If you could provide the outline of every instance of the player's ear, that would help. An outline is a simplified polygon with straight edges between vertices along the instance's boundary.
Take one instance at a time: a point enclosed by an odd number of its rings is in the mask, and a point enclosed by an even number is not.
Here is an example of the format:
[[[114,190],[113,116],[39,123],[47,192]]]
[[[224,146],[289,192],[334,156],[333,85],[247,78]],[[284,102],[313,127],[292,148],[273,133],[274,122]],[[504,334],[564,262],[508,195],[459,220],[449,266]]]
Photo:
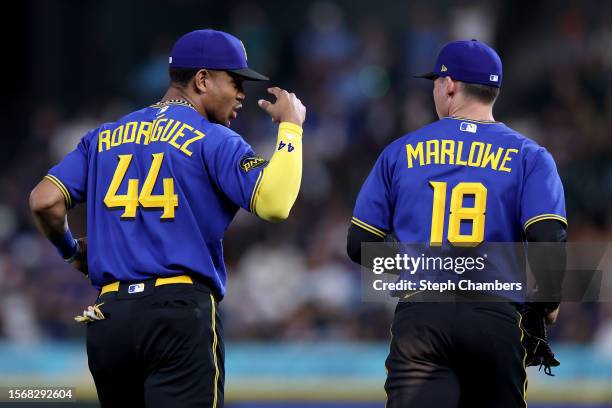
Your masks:
[[[198,93],[206,93],[210,85],[211,77],[211,72],[206,69],[200,69],[195,73],[193,81],[194,85]]]
[[[444,78],[445,80],[446,92],[448,96],[453,96],[457,91],[458,86],[458,82],[453,80],[450,76],[448,76]]]

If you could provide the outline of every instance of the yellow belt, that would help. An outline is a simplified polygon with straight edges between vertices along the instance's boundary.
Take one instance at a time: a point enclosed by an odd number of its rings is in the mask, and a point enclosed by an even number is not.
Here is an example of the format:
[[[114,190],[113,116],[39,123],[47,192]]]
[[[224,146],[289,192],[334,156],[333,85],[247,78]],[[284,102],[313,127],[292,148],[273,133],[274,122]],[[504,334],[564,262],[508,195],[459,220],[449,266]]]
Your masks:
[[[155,281],[155,286],[159,286],[171,284],[193,284],[193,280],[190,276],[186,275],[181,275],[177,276],[163,278],[157,278]],[[106,285],[101,288],[100,296],[106,293],[118,291],[120,283],[121,282],[117,281]]]

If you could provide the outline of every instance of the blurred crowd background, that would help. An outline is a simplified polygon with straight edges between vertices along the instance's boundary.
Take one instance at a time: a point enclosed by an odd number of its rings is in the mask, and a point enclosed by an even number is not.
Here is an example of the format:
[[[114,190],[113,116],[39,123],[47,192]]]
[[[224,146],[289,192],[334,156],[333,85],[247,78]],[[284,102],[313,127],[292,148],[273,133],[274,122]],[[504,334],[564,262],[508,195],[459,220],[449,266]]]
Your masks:
[[[198,0],[107,2],[102,1],[54,2],[35,0],[26,3],[24,66],[27,82],[7,77],[8,89],[19,90],[12,110],[5,110],[0,184],[0,339],[19,342],[79,338],[85,331],[71,319],[95,299],[95,291],[79,273],[63,263],[52,246],[36,233],[27,203],[30,189],[93,127],[160,100],[168,84],[167,59],[174,40],[192,29],[210,27],[225,30],[244,40],[251,67],[272,77],[272,84],[294,91],[308,108],[304,134],[304,171],[301,193],[288,221],[272,226],[241,210],[225,238],[225,253],[229,279],[227,296],[222,305],[227,340],[387,340],[393,311],[388,305],[361,302],[359,268],[345,256],[346,233],[357,192],[379,153],[393,139],[436,119],[429,81],[413,79],[412,74],[429,71],[440,48],[449,40],[476,38],[497,48],[504,65],[504,82],[494,116],[544,145],[555,157],[566,191],[570,240],[612,242],[612,3],[600,1],[551,0],[523,2],[507,1],[419,1],[215,2]],[[563,306],[558,324],[550,331],[554,341],[598,346],[612,355],[612,305],[568,303]],[[265,95],[265,85],[246,83],[247,101],[233,126],[263,157],[271,157],[276,129],[255,102]],[[71,228],[80,235],[87,233],[83,205],[70,213]]]

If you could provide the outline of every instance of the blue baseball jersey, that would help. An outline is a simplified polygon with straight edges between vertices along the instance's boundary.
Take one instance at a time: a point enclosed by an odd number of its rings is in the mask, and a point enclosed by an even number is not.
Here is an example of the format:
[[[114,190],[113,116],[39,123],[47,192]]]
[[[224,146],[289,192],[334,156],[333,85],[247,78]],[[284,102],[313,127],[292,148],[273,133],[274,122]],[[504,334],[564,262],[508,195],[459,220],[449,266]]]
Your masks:
[[[87,201],[88,249],[88,265],[91,281],[97,288],[115,281],[138,281],[150,278],[189,274],[199,276],[208,281],[218,296],[224,296],[226,280],[222,243],[224,232],[240,207],[251,211],[254,188],[259,183],[261,170],[267,162],[257,156],[241,136],[224,126],[211,123],[187,104],[164,102],[129,114],[115,122],[105,124],[85,135],[75,149],[49,171],[47,177],[60,188],[69,207]]]
[[[446,242],[467,246],[474,246],[482,242],[520,242],[524,240],[523,230],[535,221],[554,218],[566,224],[564,192],[553,158],[543,147],[500,122],[481,122],[452,117],[447,117],[401,137],[388,146],[381,154],[360,191],[354,211],[353,222],[380,236],[393,232],[401,242],[420,243],[429,242],[435,245]]]
[[[554,219],[566,224],[566,219],[563,188],[553,158],[543,147],[502,123],[496,122],[482,122],[461,118],[447,117],[400,137],[383,150],[357,197],[352,223],[380,237],[392,233],[403,243],[425,244],[429,247],[476,247],[485,242],[524,242],[524,230],[534,222],[546,219]],[[515,264],[502,266],[499,273],[509,280],[507,270],[520,269],[517,259]]]

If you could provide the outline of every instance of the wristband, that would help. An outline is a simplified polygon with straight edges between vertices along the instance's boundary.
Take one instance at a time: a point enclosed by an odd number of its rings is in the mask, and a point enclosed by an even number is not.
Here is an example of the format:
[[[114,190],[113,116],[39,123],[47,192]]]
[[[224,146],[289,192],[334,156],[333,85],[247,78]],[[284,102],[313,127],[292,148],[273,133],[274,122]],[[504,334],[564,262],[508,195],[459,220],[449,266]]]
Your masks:
[[[77,257],[79,253],[79,249],[80,245],[78,241],[75,240],[76,246],[77,246],[75,251],[73,255],[70,258],[64,259],[67,263],[71,263],[74,262]]]
[[[51,240],[51,242],[57,249],[63,259],[69,262],[73,261],[78,251],[78,243],[73,237],[69,228],[61,235]]]

